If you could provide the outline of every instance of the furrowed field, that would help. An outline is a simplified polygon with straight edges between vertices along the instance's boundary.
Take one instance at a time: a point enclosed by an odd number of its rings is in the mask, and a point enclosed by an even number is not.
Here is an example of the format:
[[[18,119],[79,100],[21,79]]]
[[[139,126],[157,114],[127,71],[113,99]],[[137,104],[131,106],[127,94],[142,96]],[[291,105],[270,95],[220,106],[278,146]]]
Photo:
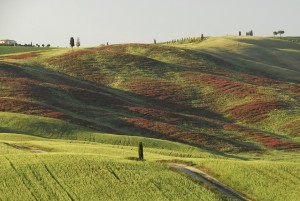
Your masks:
[[[154,197],[158,200],[170,199],[177,200],[181,195],[185,195],[186,199],[193,200],[219,200],[221,196],[172,171],[165,165],[153,162],[138,162],[126,160],[126,156],[135,156],[133,149],[96,144],[87,144],[76,142],[73,143],[56,141],[50,142],[40,141],[36,141],[31,144],[31,141],[24,144],[32,146],[38,145],[40,148],[44,146],[52,151],[51,152],[37,154],[24,151],[19,151],[19,153],[1,153],[1,199],[8,200],[81,200],[136,200],[141,198],[144,200],[150,200]],[[58,147],[64,147],[62,150]]]
[[[29,49],[0,49],[0,132],[0,179],[0,200],[206,200],[231,200],[216,190],[169,167],[168,162],[177,162],[191,165],[213,176],[225,184],[255,200],[297,200],[300,196],[299,159],[300,139],[300,73],[299,69],[300,45],[294,42],[270,38],[252,37],[212,37],[203,41],[199,40],[180,43],[166,43],[154,45],[138,44],[113,45],[93,48],[65,49],[51,49],[44,51]],[[138,142],[143,142],[145,150],[145,161],[137,161]]]

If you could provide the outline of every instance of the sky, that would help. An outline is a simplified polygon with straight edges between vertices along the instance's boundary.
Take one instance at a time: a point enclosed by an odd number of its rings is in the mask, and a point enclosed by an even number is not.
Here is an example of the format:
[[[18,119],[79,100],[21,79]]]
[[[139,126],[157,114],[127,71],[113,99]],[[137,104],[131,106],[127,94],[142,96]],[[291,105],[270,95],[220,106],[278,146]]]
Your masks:
[[[50,44],[56,46],[65,47],[69,46],[70,37],[80,38],[82,46],[97,46],[102,44],[131,43],[152,43],[154,38],[159,42],[185,37],[194,37],[202,35],[209,36],[216,36],[237,35],[240,30],[244,33],[253,29],[254,35],[265,36],[271,36],[274,30],[284,30],[287,36],[300,36],[300,0],[0,0],[0,39],[12,39],[22,44],[28,43],[39,44]]]

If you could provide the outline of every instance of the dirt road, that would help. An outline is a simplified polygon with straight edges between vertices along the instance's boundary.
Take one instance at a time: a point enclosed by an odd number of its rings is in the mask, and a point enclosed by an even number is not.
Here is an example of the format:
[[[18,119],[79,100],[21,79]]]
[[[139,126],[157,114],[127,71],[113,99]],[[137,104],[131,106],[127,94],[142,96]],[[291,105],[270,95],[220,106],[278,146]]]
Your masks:
[[[207,184],[211,187],[215,189],[216,189],[223,194],[228,196],[234,199],[246,201],[254,201],[254,200],[236,191],[228,186],[227,186],[216,179],[212,177],[206,173],[194,167],[176,163],[169,163],[170,166],[191,177],[194,179],[198,179],[202,181],[203,183]]]
[[[31,149],[28,147],[22,145],[9,143],[5,142],[2,143],[4,144],[11,147],[18,149],[24,150],[25,151],[29,151],[35,153],[45,153],[46,151],[38,149]]]

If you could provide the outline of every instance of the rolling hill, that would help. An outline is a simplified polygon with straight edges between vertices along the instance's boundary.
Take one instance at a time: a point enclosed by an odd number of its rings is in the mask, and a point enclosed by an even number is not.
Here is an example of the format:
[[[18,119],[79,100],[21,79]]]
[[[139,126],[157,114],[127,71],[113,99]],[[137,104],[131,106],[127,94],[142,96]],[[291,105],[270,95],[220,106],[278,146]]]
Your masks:
[[[112,199],[120,199],[124,191],[127,200],[135,200],[134,193],[138,196],[146,195],[145,200],[160,192],[158,199],[175,199],[188,192],[195,191],[205,200],[227,199],[209,188],[185,178],[183,187],[178,183],[182,177],[172,171],[164,164],[156,163],[162,160],[166,161],[177,160],[188,162],[207,171],[222,181],[251,197],[260,200],[281,200],[287,196],[293,201],[299,195],[295,190],[300,181],[295,175],[299,174],[300,124],[300,79],[299,59],[300,45],[283,40],[255,37],[214,37],[202,42],[183,44],[162,44],[158,45],[136,44],[129,44],[69,50],[65,49],[52,49],[40,52],[28,52],[12,55],[0,54],[0,135],[1,155],[8,162],[0,167],[12,173],[5,178],[10,178],[17,174],[27,198],[43,199],[47,197],[51,199],[62,198],[74,200]],[[119,181],[118,191],[112,192],[107,189],[100,194],[98,185],[109,186],[113,178],[105,178],[102,184],[96,179],[84,178],[84,174],[90,174],[93,168],[98,176],[105,175],[109,172]],[[141,141],[146,145],[147,161],[143,163],[132,160],[135,155],[137,143]],[[133,168],[137,171],[151,171],[147,177],[140,178],[127,171]],[[145,190],[151,188],[148,181],[153,181],[157,189],[144,194]],[[79,187],[90,182],[94,189],[92,195],[90,190]],[[62,166],[68,167],[75,164],[69,175],[64,176],[66,171]],[[38,180],[45,180],[49,189],[44,190]],[[75,182],[71,177],[81,172],[81,162],[84,170]],[[268,187],[264,193],[261,188],[267,183],[277,184]],[[127,189],[123,185],[126,180],[134,183]],[[168,176],[153,173],[156,171],[165,171]],[[167,185],[168,178],[174,180],[174,185]],[[191,201],[200,197],[195,195],[189,194]],[[144,185],[135,192],[136,185]],[[17,185],[14,181],[4,186]],[[41,150],[43,153],[36,153],[31,150]],[[58,165],[60,161],[66,161],[64,165]],[[13,195],[7,192],[5,199]],[[283,181],[277,185],[280,176]],[[30,186],[36,187],[30,190]]]
[[[289,37],[280,39],[280,38],[250,37],[213,37],[201,43],[197,43],[192,45],[175,45],[177,46],[186,47],[190,49],[201,51],[234,64],[235,65],[230,67],[240,72],[245,72],[249,74],[267,77],[299,83],[300,82],[299,65],[298,65],[300,53],[300,44],[291,41]]]

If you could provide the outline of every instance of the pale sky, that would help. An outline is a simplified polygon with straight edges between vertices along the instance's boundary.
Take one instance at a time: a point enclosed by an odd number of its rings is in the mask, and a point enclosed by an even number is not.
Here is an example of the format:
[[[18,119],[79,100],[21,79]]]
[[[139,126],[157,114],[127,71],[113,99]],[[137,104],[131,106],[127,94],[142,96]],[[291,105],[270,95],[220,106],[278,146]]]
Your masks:
[[[19,43],[48,44],[63,47],[69,46],[69,41],[71,36],[75,38],[80,37],[82,46],[96,46],[107,42],[111,44],[118,43],[152,43],[154,38],[159,42],[185,37],[201,36],[202,32],[206,36],[237,35],[240,29],[243,33],[250,30],[254,30],[254,35],[269,36],[276,30],[284,30],[287,36],[300,36],[300,0],[0,0],[0,39],[13,39]]]

